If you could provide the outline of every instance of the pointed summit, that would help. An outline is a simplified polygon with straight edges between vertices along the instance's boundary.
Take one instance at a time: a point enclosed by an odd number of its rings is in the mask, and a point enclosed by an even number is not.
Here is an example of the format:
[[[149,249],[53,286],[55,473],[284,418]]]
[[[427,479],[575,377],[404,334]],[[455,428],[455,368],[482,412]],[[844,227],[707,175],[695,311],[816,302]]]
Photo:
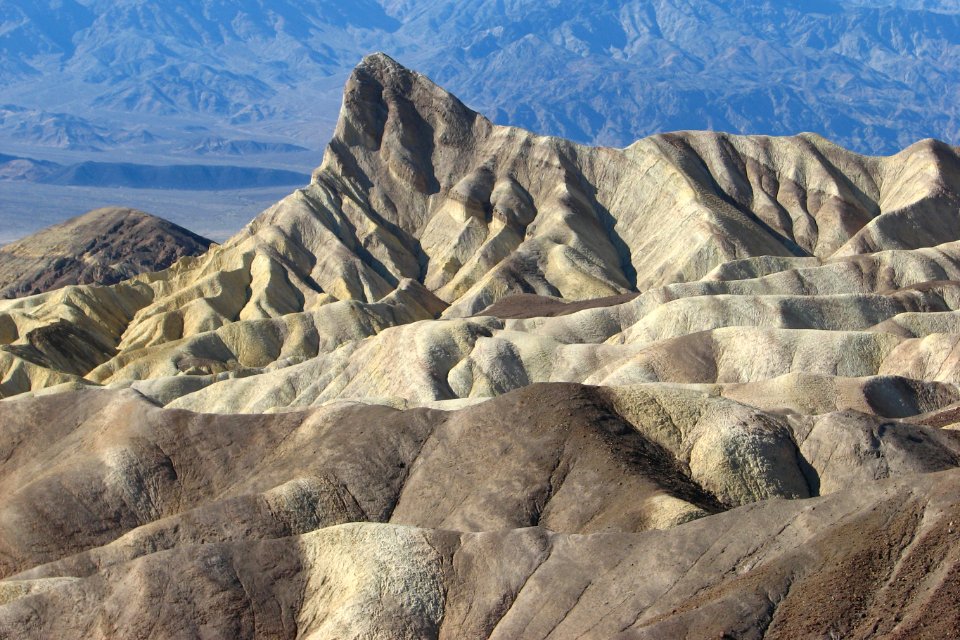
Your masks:
[[[365,56],[355,68],[354,73],[361,70],[368,70],[373,73],[383,72],[385,70],[389,73],[394,73],[401,72],[413,75],[421,75],[406,68],[390,56],[382,51],[378,51]]]
[[[378,175],[384,170],[402,183],[423,194],[435,193],[439,187],[434,171],[434,156],[438,149],[446,147],[461,150],[470,147],[479,122],[484,134],[493,128],[489,121],[467,107],[457,98],[424,76],[406,68],[387,55],[379,52],[365,57],[356,67],[346,83],[341,111],[336,129],[322,166],[318,169],[317,178],[334,166],[334,173],[342,175],[342,167],[358,168],[369,176]]]

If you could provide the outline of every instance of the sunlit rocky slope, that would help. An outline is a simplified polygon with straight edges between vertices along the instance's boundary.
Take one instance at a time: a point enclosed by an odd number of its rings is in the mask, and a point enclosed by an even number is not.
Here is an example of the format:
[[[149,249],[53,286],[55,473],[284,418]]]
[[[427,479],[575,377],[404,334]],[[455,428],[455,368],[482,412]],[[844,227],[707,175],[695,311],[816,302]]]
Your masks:
[[[960,358],[960,158],[954,148],[929,140],[885,158],[859,156],[812,135],[770,139],[688,131],[645,138],[625,149],[593,148],[492,124],[422,76],[378,54],[362,61],[348,81],[338,128],[311,183],[265,212],[234,238],[202,255],[112,286],[80,286],[0,303],[4,402],[0,406],[0,633],[24,637],[380,637],[384,638],[951,637],[960,625],[957,573],[960,556]]]

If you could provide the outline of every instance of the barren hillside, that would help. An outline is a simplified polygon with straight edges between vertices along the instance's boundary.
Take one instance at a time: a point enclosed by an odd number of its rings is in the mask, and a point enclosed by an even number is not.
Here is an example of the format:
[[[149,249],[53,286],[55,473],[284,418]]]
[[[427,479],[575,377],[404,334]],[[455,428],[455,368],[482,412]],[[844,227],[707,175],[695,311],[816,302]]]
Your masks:
[[[0,634],[18,637],[413,638],[944,638],[959,635],[960,361],[960,157],[953,147],[929,139],[890,157],[863,157],[810,134],[781,139],[686,131],[645,138],[624,149],[594,148],[493,124],[424,77],[379,54],[364,59],[347,82],[339,124],[310,185],[276,204],[224,245],[112,286],[82,285],[0,303],[0,416]]]

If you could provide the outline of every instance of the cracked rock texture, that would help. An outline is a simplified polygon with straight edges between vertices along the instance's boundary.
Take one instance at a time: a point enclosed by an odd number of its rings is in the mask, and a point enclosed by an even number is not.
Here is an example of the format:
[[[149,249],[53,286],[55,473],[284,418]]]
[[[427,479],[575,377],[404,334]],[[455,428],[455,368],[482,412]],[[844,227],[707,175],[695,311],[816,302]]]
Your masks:
[[[926,140],[890,157],[862,157],[809,134],[774,139],[692,131],[652,136],[623,149],[591,148],[493,124],[422,76],[377,53],[361,62],[347,83],[339,125],[311,184],[273,206],[225,244],[113,285],[87,284],[0,302],[0,555],[0,638],[943,638],[960,636],[960,191],[960,155],[948,145]]]

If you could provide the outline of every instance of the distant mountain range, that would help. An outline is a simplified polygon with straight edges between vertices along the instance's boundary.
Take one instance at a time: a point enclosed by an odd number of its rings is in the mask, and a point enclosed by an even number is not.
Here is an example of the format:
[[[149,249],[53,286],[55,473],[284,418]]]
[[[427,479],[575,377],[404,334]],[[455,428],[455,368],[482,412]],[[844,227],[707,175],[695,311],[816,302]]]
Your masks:
[[[83,162],[66,165],[50,162],[0,154],[0,181],[18,181],[67,186],[127,187],[145,189],[172,189],[206,191],[249,189],[280,186],[292,186],[306,184],[310,178],[308,174],[279,169],[214,165],[152,165],[110,162]]]
[[[380,49],[456,91],[468,104],[500,122],[596,144],[623,146],[647,134],[668,130],[713,129],[744,133],[789,134],[810,130],[863,153],[891,153],[923,137],[960,140],[960,2],[837,0],[759,0],[543,1],[363,0],[346,4],[330,0],[225,2],[213,0],[0,0],[0,110],[0,144],[46,146],[87,152],[115,148],[184,155],[288,153],[295,147],[322,148],[332,128],[344,79],[363,54]]]

